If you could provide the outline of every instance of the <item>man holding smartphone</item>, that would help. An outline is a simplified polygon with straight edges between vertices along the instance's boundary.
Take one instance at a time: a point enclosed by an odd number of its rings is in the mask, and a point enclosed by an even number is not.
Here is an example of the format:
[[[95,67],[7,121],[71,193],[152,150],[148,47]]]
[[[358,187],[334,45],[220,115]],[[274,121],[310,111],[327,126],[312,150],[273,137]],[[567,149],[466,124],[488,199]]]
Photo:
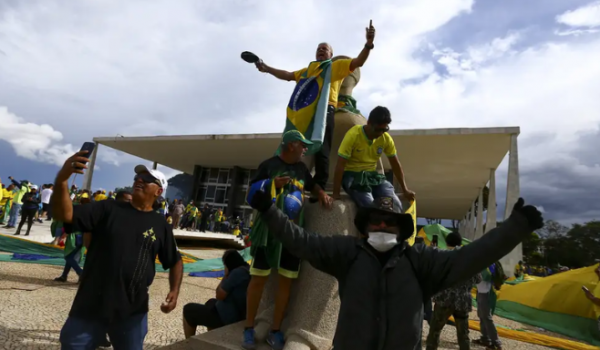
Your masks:
[[[160,309],[165,313],[170,313],[176,306],[183,274],[183,265],[171,228],[162,215],[153,210],[153,203],[167,190],[167,181],[161,172],[139,165],[135,167],[132,198],[131,202],[103,201],[74,206],[68,190],[68,180],[73,173],[82,174],[87,166],[89,150],[82,150],[68,159],[56,176],[52,207],[55,219],[64,223],[66,231],[73,230],[91,233],[92,237],[79,287],[67,320],[61,331],[60,340],[63,350],[95,349],[108,332],[114,350],[142,350],[144,339],[147,333],[147,316],[149,309],[149,288],[155,276],[155,257],[158,256],[164,269],[169,269],[170,291]]]

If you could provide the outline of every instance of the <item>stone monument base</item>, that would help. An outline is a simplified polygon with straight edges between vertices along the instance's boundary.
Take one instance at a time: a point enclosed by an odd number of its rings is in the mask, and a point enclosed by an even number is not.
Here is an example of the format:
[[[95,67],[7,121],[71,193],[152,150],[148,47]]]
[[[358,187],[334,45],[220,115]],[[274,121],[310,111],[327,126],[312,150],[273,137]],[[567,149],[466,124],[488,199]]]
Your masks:
[[[334,278],[315,269],[308,262],[303,262],[301,268],[299,277],[293,284],[289,303],[285,319],[281,327],[286,337],[286,350],[327,350],[331,349],[333,337],[336,329],[340,303],[339,299],[337,282]],[[355,203],[346,198],[335,202],[332,210],[325,210],[318,203],[312,204],[307,203],[305,208],[306,230],[324,235],[358,235],[353,222],[356,211]],[[195,336],[187,340],[169,346],[161,349],[175,350],[192,349],[215,350],[241,350],[244,326],[244,321]],[[255,322],[255,328],[258,350],[271,349],[264,341],[272,323],[274,304],[274,297],[277,290],[277,277],[275,271],[270,277],[265,287]]]

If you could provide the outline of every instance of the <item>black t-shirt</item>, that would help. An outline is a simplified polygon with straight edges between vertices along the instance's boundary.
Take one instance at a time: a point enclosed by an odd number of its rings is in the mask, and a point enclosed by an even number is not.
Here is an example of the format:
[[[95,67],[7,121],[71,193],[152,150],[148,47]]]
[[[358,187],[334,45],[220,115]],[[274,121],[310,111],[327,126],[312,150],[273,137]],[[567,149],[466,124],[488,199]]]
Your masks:
[[[72,228],[65,229],[92,233],[92,239],[87,255],[79,288],[69,316],[107,321],[120,320],[135,314],[148,312],[148,291],[155,275],[155,260],[157,255],[164,269],[169,269],[181,259],[173,234],[172,229],[163,216],[154,211],[144,212],[135,209],[130,203],[106,200],[83,205],[74,206]]]
[[[262,162],[257,170],[255,177],[251,180],[251,184],[261,180],[270,179],[277,177],[289,176],[292,180],[296,180],[303,185],[305,191],[311,191],[314,187],[315,183],[311,174],[306,165],[302,162],[291,164],[286,163],[277,155]]]

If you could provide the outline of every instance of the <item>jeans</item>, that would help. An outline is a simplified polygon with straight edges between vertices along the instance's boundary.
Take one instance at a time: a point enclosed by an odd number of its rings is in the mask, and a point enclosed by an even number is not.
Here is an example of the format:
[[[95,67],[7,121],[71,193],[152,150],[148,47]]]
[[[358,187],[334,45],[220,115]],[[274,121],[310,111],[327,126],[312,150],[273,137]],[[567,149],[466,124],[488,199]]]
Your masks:
[[[144,340],[148,330],[147,323],[147,313],[132,315],[127,319],[111,323],[107,323],[100,321],[87,320],[74,317],[68,317],[60,333],[61,350],[95,350],[100,341],[104,339],[108,333],[114,350],[142,350]]]
[[[354,179],[352,175],[347,175],[345,174],[342,181],[342,186],[344,190],[359,207],[368,207],[372,205],[374,199],[384,197],[392,198],[394,204],[394,209],[399,208],[402,212],[402,205],[398,197],[395,192],[392,184],[386,180],[378,186],[371,186],[373,192],[363,192],[355,190],[351,188]]]
[[[489,293],[477,293],[477,313],[480,320],[480,324],[481,338],[484,342],[489,343],[496,345],[500,344],[500,339],[499,341],[497,330],[493,321],[492,314],[490,307],[490,298]]]
[[[13,203],[12,208],[11,206],[10,217],[8,222],[8,226],[13,227],[15,227],[18,214],[21,209],[22,204],[19,204]]]
[[[77,247],[65,257],[65,266],[61,277],[62,277],[66,278],[70,272],[71,268],[73,268],[78,276],[80,276],[82,272],[82,270],[78,262],[81,256],[77,256],[80,251],[81,251],[82,247],[80,246],[78,247]]]

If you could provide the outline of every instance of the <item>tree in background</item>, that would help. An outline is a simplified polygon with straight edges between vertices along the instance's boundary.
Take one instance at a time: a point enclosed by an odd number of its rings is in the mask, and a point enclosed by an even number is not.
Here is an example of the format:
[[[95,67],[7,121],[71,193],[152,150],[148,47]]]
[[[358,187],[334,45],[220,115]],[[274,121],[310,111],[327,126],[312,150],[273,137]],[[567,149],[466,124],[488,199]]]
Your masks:
[[[600,221],[591,221],[584,224],[574,224],[570,229],[563,225],[554,221],[548,220],[543,228],[523,242],[523,252],[525,261],[532,265],[544,265],[550,267],[563,266],[567,266],[571,268],[579,268],[589,266],[595,264],[595,260],[600,258]]]
[[[133,193],[133,187],[131,186],[127,186],[123,187],[119,187],[115,188],[114,192],[116,193],[117,192],[122,191],[126,191],[130,193]]]

